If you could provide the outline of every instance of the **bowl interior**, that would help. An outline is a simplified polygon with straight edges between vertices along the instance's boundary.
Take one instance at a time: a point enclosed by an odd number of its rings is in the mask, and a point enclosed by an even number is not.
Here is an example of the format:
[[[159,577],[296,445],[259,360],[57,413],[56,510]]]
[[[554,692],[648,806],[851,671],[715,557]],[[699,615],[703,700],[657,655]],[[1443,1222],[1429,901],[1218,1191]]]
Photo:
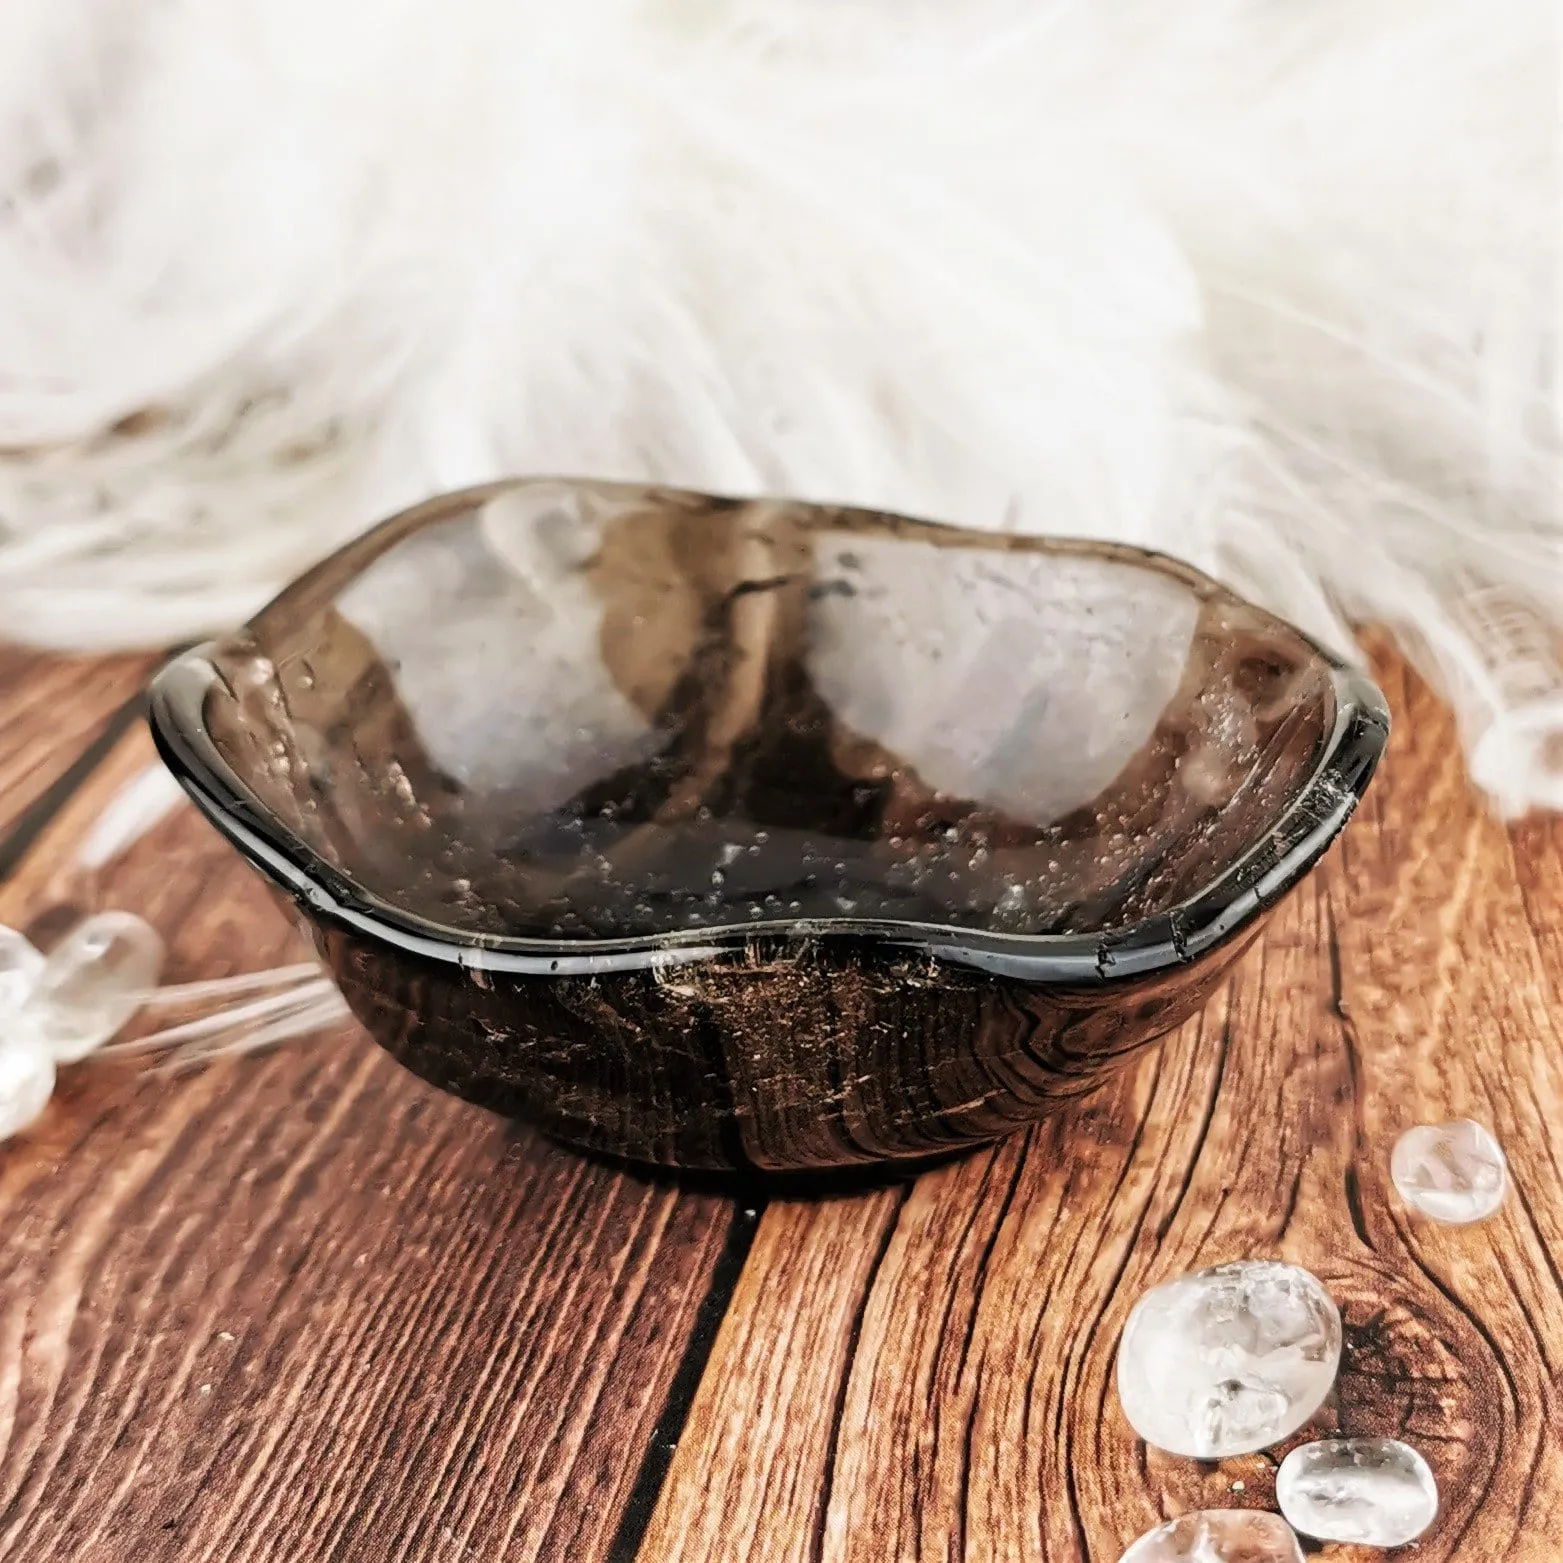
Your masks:
[[[1223,876],[1287,814],[1317,769],[1336,720],[1334,668],[1302,635],[1186,568],[1118,547],[977,534],[861,512],[768,502],[739,503],[616,485],[529,481],[453,498],[387,524],[302,579],[241,634],[201,652],[216,668],[201,718],[221,758],[276,825],[378,903],[458,934],[584,941],[750,926],[892,922],[1025,935],[1103,933],[1174,908]]]

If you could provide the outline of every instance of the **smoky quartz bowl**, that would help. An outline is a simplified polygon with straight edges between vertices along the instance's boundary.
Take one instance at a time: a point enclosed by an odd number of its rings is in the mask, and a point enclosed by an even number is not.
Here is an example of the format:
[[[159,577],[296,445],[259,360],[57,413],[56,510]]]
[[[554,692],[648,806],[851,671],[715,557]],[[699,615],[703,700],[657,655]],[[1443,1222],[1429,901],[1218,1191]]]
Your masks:
[[[1202,1004],[1275,904],[1321,856],[1366,787],[1388,733],[1380,692],[1297,631],[1181,563],[1121,546],[975,533],[872,512],[590,482],[523,479],[443,498],[383,524],[297,581],[240,632],[180,655],[155,680],[150,713],[160,752],[207,816],[296,909],[354,1012],[377,1042],[428,1082],[594,1150],[662,1165],[779,1172],[928,1158],[1008,1132],[1093,1086]]]

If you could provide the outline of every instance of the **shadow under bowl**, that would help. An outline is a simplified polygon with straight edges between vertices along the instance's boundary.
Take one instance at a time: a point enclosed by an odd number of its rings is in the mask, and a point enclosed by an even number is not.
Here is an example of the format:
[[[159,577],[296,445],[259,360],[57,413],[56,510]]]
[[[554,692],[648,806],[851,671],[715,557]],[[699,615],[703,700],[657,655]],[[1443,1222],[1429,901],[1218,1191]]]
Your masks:
[[[1389,727],[1382,696],[1363,675],[1184,564],[1117,545],[973,533],[877,513],[590,482],[518,480],[440,499],[383,524],[302,577],[238,633],[176,657],[153,684],[151,725],[165,760],[210,819],[293,903],[356,1015],[383,1046],[424,1079],[582,1146],[663,1166],[794,1171],[929,1158],[1006,1133],[1085,1091],[1203,1003],[1275,902],[1309,870],[1344,824],[1379,760]]]

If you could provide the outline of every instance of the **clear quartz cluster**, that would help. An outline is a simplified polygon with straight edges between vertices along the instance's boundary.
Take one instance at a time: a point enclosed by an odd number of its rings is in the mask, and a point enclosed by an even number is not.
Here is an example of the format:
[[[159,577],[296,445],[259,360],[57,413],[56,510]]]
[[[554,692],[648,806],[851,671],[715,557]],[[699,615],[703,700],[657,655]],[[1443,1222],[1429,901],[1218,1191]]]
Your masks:
[[[99,912],[79,923],[46,957],[16,930],[0,926],[0,1141],[24,1129],[40,1115],[52,1095],[57,1065],[79,1060],[116,1035],[158,982],[164,952],[160,938],[144,920],[124,911]]]
[[[1487,1129],[1472,1120],[1462,1119],[1436,1125],[1420,1125],[1407,1131],[1398,1139],[1391,1156],[1391,1179],[1405,1203],[1430,1219],[1446,1224],[1465,1225],[1485,1219],[1497,1210],[1505,1197],[1508,1179],[1506,1159],[1497,1141]]]
[[[1389,1439],[1346,1438],[1304,1444],[1287,1455],[1277,1474],[1276,1496],[1283,1515],[1297,1531],[1316,1539],[1385,1547],[1401,1546],[1417,1538],[1431,1525],[1438,1511],[1438,1492],[1432,1472],[1420,1454],[1408,1445]]]
[[[1329,1396],[1338,1370],[1342,1340],[1339,1313],[1322,1284],[1307,1271],[1287,1264],[1263,1260],[1233,1262],[1190,1274],[1154,1288],[1138,1301],[1128,1320],[1117,1358],[1119,1400],[1131,1425],[1149,1444],[1175,1454],[1213,1460],[1264,1449],[1286,1438],[1307,1422]]]
[[[1157,1527],[1134,1542],[1122,1556],[1120,1563],[1304,1563],[1302,1551],[1292,1528],[1279,1516],[1259,1511],[1235,1510],[1213,1510],[1187,1514]]]

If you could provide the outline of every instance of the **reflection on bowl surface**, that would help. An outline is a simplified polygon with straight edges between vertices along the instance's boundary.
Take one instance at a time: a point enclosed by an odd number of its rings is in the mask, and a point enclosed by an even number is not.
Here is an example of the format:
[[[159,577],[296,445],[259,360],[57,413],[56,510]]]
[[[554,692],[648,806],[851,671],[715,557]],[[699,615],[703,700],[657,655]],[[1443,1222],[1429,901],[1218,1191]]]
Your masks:
[[[368,1028],[420,1074],[598,1148],[673,1163],[791,1167],[924,1155],[1025,1122],[1198,1004],[1268,905],[1322,852],[1372,772],[1386,728],[1378,693],[1291,628],[1179,564],[1111,546],[989,536],[862,512],[540,479],[454,496],[388,523],[305,576],[240,634],[177,659],[158,681],[153,722],[166,756],[218,824],[308,912],[321,947]]]

